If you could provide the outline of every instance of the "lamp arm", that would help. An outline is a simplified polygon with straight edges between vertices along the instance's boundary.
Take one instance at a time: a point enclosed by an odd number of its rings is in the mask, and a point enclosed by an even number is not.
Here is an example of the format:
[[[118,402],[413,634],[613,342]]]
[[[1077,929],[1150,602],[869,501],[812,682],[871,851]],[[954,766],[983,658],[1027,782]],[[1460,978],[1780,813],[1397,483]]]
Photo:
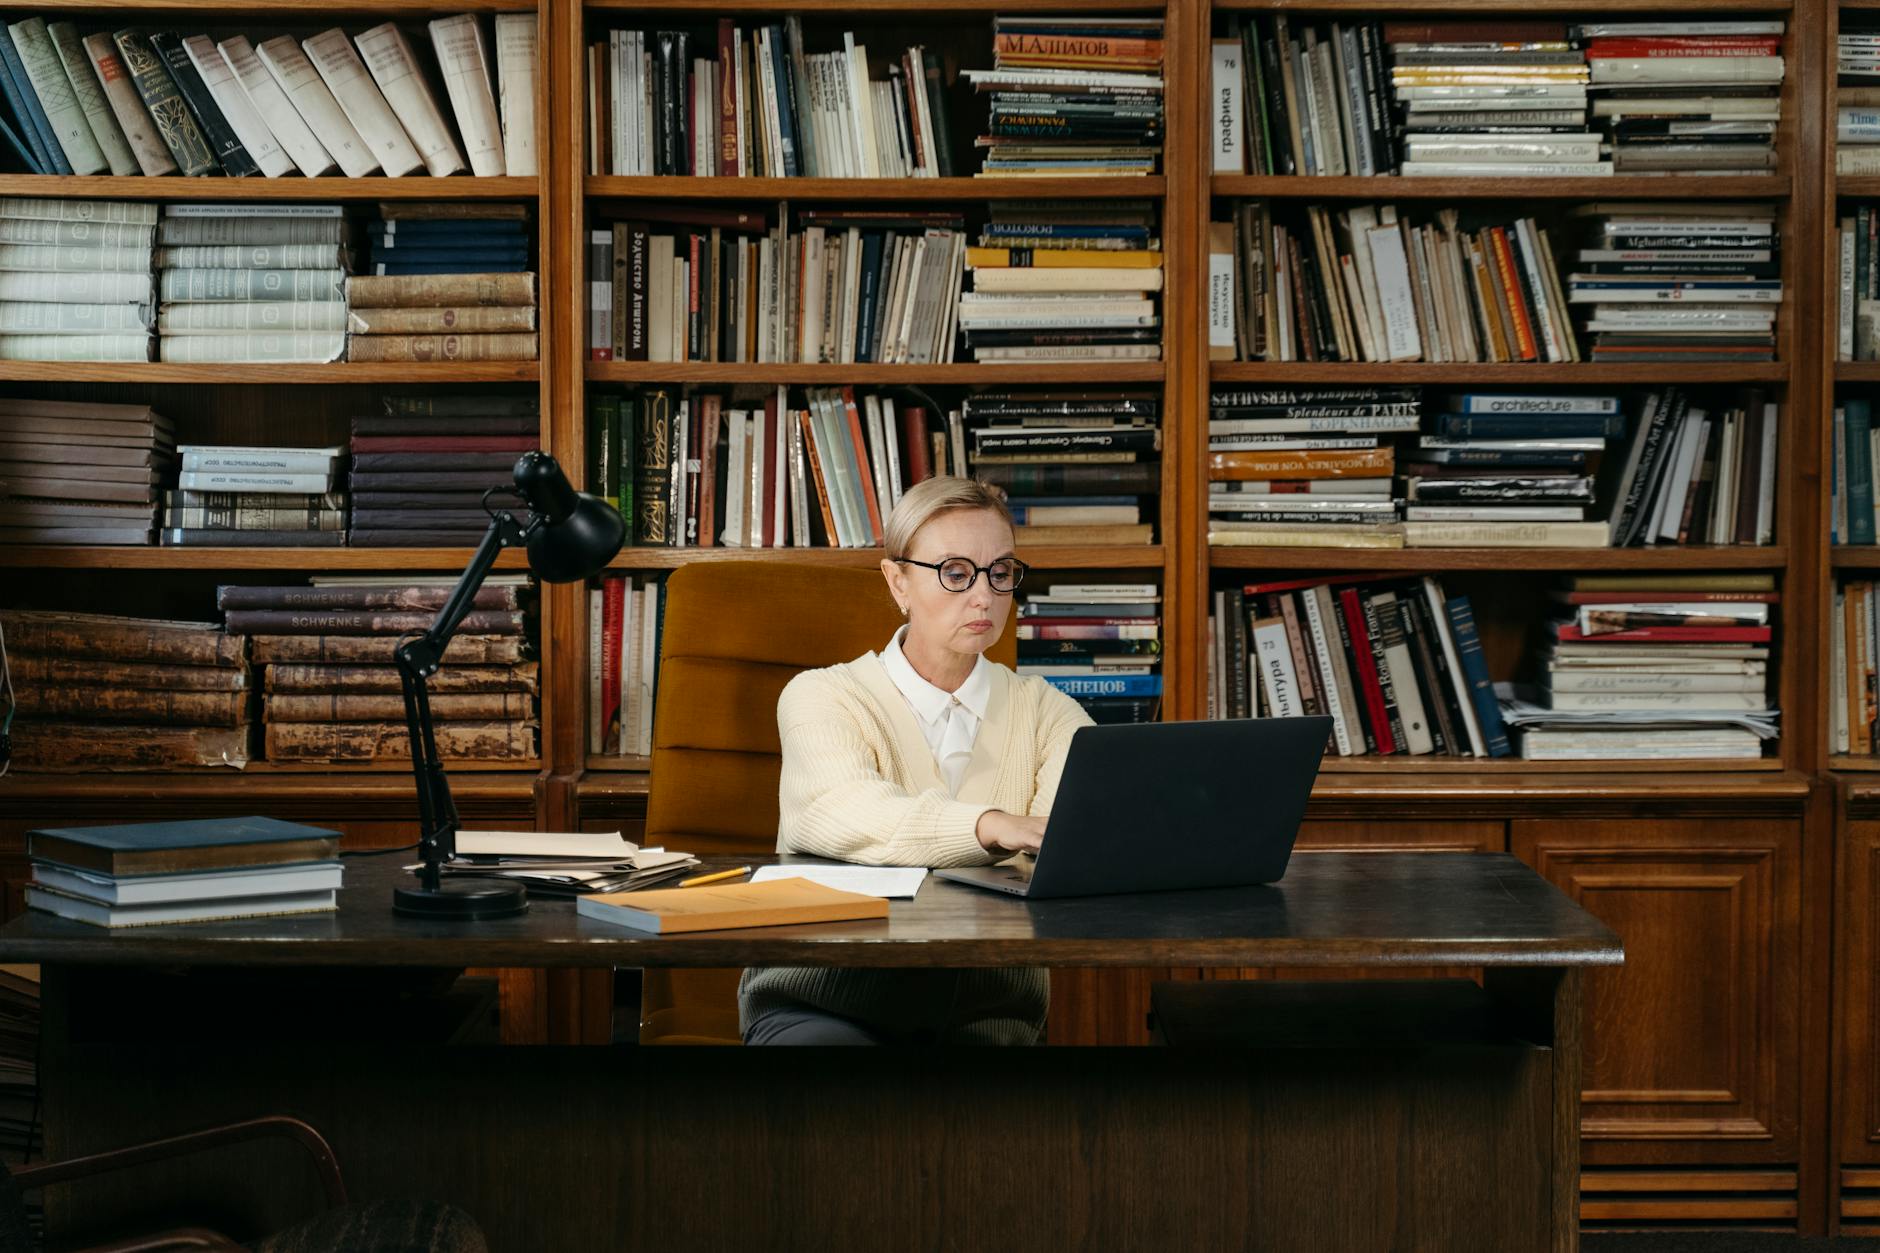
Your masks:
[[[490,523],[471,561],[429,628],[402,641],[394,651],[394,663],[400,675],[419,803],[421,855],[424,865],[419,877],[426,890],[438,891],[441,863],[454,855],[458,816],[439,757],[428,701],[428,677],[436,672],[443,654],[474,603],[475,597],[505,547],[522,544],[540,523],[533,514],[527,525],[519,523],[507,510],[493,510]]]

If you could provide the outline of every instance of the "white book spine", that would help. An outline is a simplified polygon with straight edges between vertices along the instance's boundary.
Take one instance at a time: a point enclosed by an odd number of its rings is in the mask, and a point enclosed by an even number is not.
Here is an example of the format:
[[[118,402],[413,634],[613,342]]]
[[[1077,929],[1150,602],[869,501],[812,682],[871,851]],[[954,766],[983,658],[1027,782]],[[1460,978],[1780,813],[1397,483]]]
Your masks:
[[[70,362],[148,361],[150,340],[147,332],[111,334],[86,333],[78,334],[18,334],[0,335],[0,360]]]
[[[638,718],[637,714],[639,642],[640,623],[638,609],[639,605],[632,577],[623,577],[622,597],[623,601],[622,624],[618,646],[620,654],[619,677],[621,688],[619,696],[620,715],[618,734],[608,750],[624,755],[630,753],[637,744]]]
[[[726,416],[727,443],[728,449],[726,469],[726,508],[719,542],[725,547],[743,547],[745,530],[744,509],[748,471],[746,466],[747,454],[747,430],[750,414],[743,410],[730,410]]]
[[[639,670],[639,727],[636,748],[639,755],[650,755],[652,751],[654,702],[656,687],[655,665],[659,652],[658,610],[662,587],[660,581],[650,580],[644,586],[640,600],[642,611],[639,635],[641,650]]]
[[[773,539],[771,547],[785,547],[789,542],[789,532],[792,478],[789,452],[792,423],[789,410],[780,398],[775,410],[775,420],[769,424],[768,438],[770,442],[770,473],[776,478],[771,521]]]
[[[499,117],[478,17],[472,13],[431,21],[429,29],[473,174],[480,177],[502,176],[507,172]]]
[[[1253,624],[1254,659],[1258,673],[1260,686],[1272,715],[1276,717],[1297,717],[1303,714],[1297,678],[1283,620],[1275,618],[1262,620]],[[1230,606],[1234,598],[1230,595],[1228,599]]]
[[[495,16],[495,38],[505,170],[509,176],[535,176],[538,172],[536,137],[536,105],[538,52],[537,15],[533,13],[503,13]]]
[[[166,145],[162,142],[110,35],[100,33],[85,37],[82,44],[102,86],[103,93],[143,174],[152,177],[176,173],[177,167]]]
[[[352,124],[299,44],[290,36],[278,36],[255,47],[258,56],[294,108],[347,178],[369,176],[380,169],[379,160]]]
[[[1842,219],[1839,237],[1839,274],[1837,312],[1837,361],[1850,361],[1854,359],[1855,290],[1856,286],[1855,264],[1856,254],[1855,223],[1853,219]]]
[[[779,386],[776,406],[788,430],[789,474],[792,544],[797,547],[808,547],[810,543],[809,515],[810,503],[810,474],[804,442],[802,422],[797,412],[790,409],[787,400],[787,389]]]
[[[1394,693],[1409,754],[1424,755],[1434,751],[1434,741],[1429,729],[1429,719],[1416,680],[1409,644],[1402,632],[1400,621],[1392,621],[1399,612],[1395,593],[1385,593],[1371,598],[1379,625],[1391,628],[1385,631],[1386,638],[1392,641],[1384,649],[1384,657],[1392,679]]]
[[[765,518],[763,511],[764,496],[771,469],[766,459],[769,446],[768,416],[763,409],[753,409],[748,429],[749,503],[745,511],[746,547],[764,548],[763,537]]]
[[[118,176],[136,175],[140,167],[106,97],[100,78],[82,45],[75,26],[70,22],[53,22],[46,28],[79,105],[112,174]]]
[[[208,36],[200,35],[183,39],[182,46],[227,122],[264,176],[274,178],[294,171],[295,164],[274,137],[263,119],[250,103],[236,76]]]
[[[881,177],[882,171],[876,129],[868,102],[870,97],[865,48],[856,43],[852,33],[845,32],[844,41],[848,73],[849,103],[861,164],[862,177]]]
[[[1414,361],[1423,356],[1408,263],[1402,235],[1396,225],[1383,225],[1366,232],[1374,265],[1385,332],[1386,361]]]
[[[340,360],[346,341],[345,333],[273,333],[250,332],[225,335],[193,335],[161,338],[160,360],[175,363],[211,363],[234,362],[267,363],[325,363]]]
[[[69,304],[149,304],[152,300],[152,278],[147,270],[143,272],[90,273],[0,272],[0,301],[30,301]]]
[[[260,117],[284,153],[303,174],[309,177],[322,176],[337,167],[334,160],[286,96],[280,84],[262,63],[246,36],[235,36],[218,45],[217,50],[239,85],[250,106]]]
[[[1758,500],[1756,544],[1767,545],[1774,541],[1774,506],[1777,456],[1778,452],[1777,427],[1778,406],[1776,402],[1766,402],[1760,433],[1762,444],[1762,455],[1759,466],[1761,477]]]
[[[359,52],[391,111],[395,114],[431,176],[445,177],[468,168],[422,74],[408,41],[396,24],[386,23],[361,33],[356,39]]]
[[[347,307],[344,301],[246,301],[198,302],[163,305],[158,316],[158,333],[167,337],[264,331],[269,332],[345,332]]]
[[[1245,172],[1245,159],[1242,134],[1243,116],[1242,94],[1243,80],[1240,65],[1240,44],[1236,39],[1213,40],[1210,126],[1213,172],[1238,175]]]
[[[55,139],[75,174],[84,175],[104,173],[110,168],[100,148],[42,18],[35,17],[9,26],[11,36],[30,83],[26,84],[37,97]]]
[[[349,121],[375,154],[385,175],[398,178],[417,170],[425,163],[342,29],[335,27],[303,42],[303,49]]]

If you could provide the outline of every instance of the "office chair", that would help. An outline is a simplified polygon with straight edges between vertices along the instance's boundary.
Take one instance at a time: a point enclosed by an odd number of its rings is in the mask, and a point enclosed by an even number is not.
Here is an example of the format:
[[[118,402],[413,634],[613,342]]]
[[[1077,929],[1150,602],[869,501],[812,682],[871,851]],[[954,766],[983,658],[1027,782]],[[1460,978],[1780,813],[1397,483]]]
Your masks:
[[[791,562],[696,562],[676,570],[667,581],[648,807],[643,842],[701,854],[773,854],[777,844],[781,756],[775,708],[783,686],[800,671],[838,664],[884,646],[902,621],[879,571]],[[666,1044],[735,1044],[741,1042],[736,1001],[737,970],[646,970],[642,987],[640,1042]],[[1014,621],[987,656],[1010,667],[1016,659]]]

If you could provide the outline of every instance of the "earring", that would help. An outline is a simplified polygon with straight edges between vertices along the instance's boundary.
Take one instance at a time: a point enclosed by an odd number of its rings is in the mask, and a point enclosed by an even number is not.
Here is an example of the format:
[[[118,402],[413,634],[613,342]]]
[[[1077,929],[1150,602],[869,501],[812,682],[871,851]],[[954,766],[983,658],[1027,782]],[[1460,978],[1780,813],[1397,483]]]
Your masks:
[[[905,604],[901,604],[899,608],[902,615],[905,619],[909,614],[909,606]]]

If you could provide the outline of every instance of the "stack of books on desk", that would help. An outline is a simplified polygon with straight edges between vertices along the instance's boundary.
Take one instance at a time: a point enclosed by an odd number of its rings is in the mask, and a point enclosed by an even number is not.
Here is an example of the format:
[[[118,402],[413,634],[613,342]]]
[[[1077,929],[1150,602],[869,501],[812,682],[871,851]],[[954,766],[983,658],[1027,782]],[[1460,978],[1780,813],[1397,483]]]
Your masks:
[[[342,879],[338,832],[258,817],[238,818],[31,831],[26,838],[33,878],[24,891],[28,907],[73,920],[112,928],[332,911]]]
[[[220,587],[217,600],[232,630],[253,635],[255,662],[262,669],[264,742],[267,760],[336,763],[409,761],[410,747],[400,677],[392,658],[400,637],[429,628],[456,580],[415,576],[314,576],[312,587]],[[525,635],[528,576],[496,574],[487,579],[429,683],[429,700],[440,757],[450,762],[528,761],[536,756],[538,672]]]
[[[0,542],[31,544],[149,544],[157,515],[159,484],[174,464],[174,431],[171,421],[144,405],[117,405],[83,401],[0,399]]]
[[[244,766],[248,759],[250,677],[245,658],[247,642],[215,625],[90,614],[17,610],[0,612],[17,714],[12,730],[14,768],[33,771],[164,770],[198,766]]]
[[[1039,677],[1077,700],[1096,723],[1137,723],[1157,720],[1162,692],[1161,659],[1161,595],[1154,584],[1054,584],[1023,598],[1016,628],[1019,674]]]
[[[316,363],[338,361],[344,346],[344,284],[350,256],[345,244],[343,211],[340,205],[224,204],[167,204],[158,231],[158,326],[161,361],[179,363]]]
[[[182,460],[177,490],[168,493],[161,542],[168,545],[267,547],[272,546],[341,546],[344,542],[344,495],[336,491],[342,447],[317,448],[184,445],[178,447]]]
[[[451,877],[483,877],[523,882],[532,896],[576,897],[594,893],[633,891],[672,882],[701,864],[693,854],[657,848],[644,848],[623,839],[619,833],[558,834],[530,832],[458,831],[455,840],[455,856],[442,864],[442,873]]]

